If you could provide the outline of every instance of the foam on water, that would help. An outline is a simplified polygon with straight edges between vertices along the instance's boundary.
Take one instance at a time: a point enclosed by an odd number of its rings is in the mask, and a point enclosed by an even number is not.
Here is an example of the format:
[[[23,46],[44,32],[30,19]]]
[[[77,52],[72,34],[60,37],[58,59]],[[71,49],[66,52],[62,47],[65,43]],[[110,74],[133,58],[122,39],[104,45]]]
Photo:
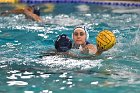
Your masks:
[[[84,70],[89,69],[96,67],[101,66],[101,62],[104,61],[102,59],[94,60],[86,60],[78,59],[80,60],[77,59],[65,58],[58,56],[47,56],[43,57],[43,59],[39,62],[37,62],[45,65],[53,69],[57,69],[55,70],[60,69],[60,70],[63,69],[79,69],[83,70],[86,69]]]

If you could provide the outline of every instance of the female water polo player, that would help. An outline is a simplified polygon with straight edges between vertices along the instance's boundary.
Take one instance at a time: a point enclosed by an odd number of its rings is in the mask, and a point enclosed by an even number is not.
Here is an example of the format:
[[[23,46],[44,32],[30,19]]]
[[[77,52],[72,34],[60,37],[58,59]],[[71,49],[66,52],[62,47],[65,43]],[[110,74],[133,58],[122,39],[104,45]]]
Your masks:
[[[97,49],[94,45],[89,43],[88,41],[89,35],[85,26],[80,26],[75,28],[73,34],[72,32],[72,37],[74,42],[72,46],[73,49],[80,49],[81,53],[92,54],[99,55],[103,52],[102,49],[98,48],[98,51]]]
[[[75,28],[72,34],[73,43],[66,34],[59,35],[56,40],[54,45],[55,45],[56,52],[53,53],[54,56],[54,54],[57,55],[68,55],[70,57],[86,58],[90,58],[95,56],[103,54],[101,53],[105,51],[106,51],[111,48],[115,45],[116,41],[115,35],[110,31],[108,30],[104,30],[99,33],[96,38],[97,46],[93,46],[95,45],[89,43],[88,41],[89,35],[87,31],[85,26],[79,26]],[[53,54],[47,53],[45,54],[49,55],[51,55]],[[88,54],[90,55],[87,55]]]
[[[73,57],[81,57],[79,58],[87,57],[85,58],[89,57],[92,57],[94,55],[99,55],[103,52],[99,47],[97,51],[97,48],[92,44],[91,44],[87,41],[89,37],[89,35],[87,31],[85,26],[80,26],[75,28],[73,33],[72,34],[73,42],[69,39],[67,35],[63,34],[59,36],[55,42],[55,49],[58,51],[55,53],[60,53],[61,51],[61,54],[67,55]],[[87,54],[85,55],[87,56],[83,55],[80,54],[82,54]],[[86,55],[88,54],[90,54],[90,55]]]
[[[75,28],[72,34],[73,42],[71,42],[71,40],[66,36],[68,35],[63,35],[63,34],[59,36],[55,43],[55,47],[58,53],[59,52],[63,52],[63,54],[67,54],[69,56],[74,57],[78,57],[82,58],[83,57],[85,58],[95,56],[93,55],[98,55],[102,54],[102,52],[106,51],[113,47],[115,45],[116,41],[115,35],[110,31],[108,30],[104,30],[99,33],[96,38],[97,45],[96,47],[92,44],[91,44],[87,41],[89,37],[89,35],[87,31],[85,26],[80,26]],[[80,55],[82,54],[87,54],[85,55]],[[89,54],[91,55],[86,55]]]
[[[40,16],[40,11],[39,7],[32,5],[33,6],[28,6],[24,8],[20,9],[16,9],[2,12],[1,15],[2,16],[6,16],[10,14],[23,14],[27,17],[25,18],[29,18],[35,21],[39,22],[43,22],[42,18],[38,17]]]
[[[42,53],[44,57],[45,56],[49,56],[62,55],[66,56],[65,55],[70,57],[83,58],[89,58],[102,54],[102,52],[106,51],[114,46],[114,45],[116,41],[115,35],[110,31],[108,30],[104,30],[99,33],[96,38],[97,46],[97,47],[92,44],[91,44],[87,41],[89,37],[89,35],[85,27],[86,26],[80,26],[75,28],[72,34],[73,41],[73,43],[70,39],[66,34],[59,35],[55,41],[54,45],[56,50],[57,51],[45,52],[47,53]]]

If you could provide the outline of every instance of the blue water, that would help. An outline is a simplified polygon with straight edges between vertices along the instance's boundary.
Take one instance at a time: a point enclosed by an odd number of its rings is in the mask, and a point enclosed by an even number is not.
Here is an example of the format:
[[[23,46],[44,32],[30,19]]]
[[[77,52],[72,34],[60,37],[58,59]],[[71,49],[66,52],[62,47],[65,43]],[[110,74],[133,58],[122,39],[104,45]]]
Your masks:
[[[67,4],[68,7],[65,7],[65,4],[57,4],[52,12],[47,13],[45,12],[41,12],[41,16],[45,21],[45,23],[38,23],[28,19],[25,19],[24,15],[11,15],[7,17],[0,17],[0,93],[114,93],[139,93],[140,91],[140,52],[140,40],[139,42],[140,34],[140,9],[136,8],[115,7],[103,6],[96,6],[91,4],[87,5],[75,4]],[[90,42],[96,45],[96,37],[99,32],[105,29],[110,30],[115,33],[117,39],[117,43],[113,48],[108,51],[104,52],[100,57],[88,59],[82,59],[74,58],[59,56],[45,56],[41,57],[43,52],[54,49],[54,41],[59,34],[66,33],[71,39],[71,34],[75,25],[83,24],[87,25],[90,36]],[[0,5],[4,7],[2,10],[10,8],[12,6]],[[44,9],[42,5],[42,9]]]

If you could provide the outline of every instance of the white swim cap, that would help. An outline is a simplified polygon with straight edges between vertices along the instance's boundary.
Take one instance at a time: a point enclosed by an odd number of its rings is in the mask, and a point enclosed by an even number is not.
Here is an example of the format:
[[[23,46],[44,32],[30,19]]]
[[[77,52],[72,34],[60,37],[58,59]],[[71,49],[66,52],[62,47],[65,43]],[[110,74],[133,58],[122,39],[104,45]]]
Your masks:
[[[72,40],[73,38],[73,34],[75,31],[75,29],[80,28],[81,28],[85,31],[86,35],[86,40],[90,39],[89,38],[89,34],[87,30],[86,26],[78,26],[74,28],[74,32],[72,34]]]

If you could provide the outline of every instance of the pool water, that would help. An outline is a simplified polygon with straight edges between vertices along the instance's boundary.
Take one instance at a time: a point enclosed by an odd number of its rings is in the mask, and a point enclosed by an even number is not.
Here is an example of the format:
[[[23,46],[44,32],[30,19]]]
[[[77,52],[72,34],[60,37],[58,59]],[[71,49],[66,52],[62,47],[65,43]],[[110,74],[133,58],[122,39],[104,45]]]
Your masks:
[[[140,40],[139,42],[140,34],[140,9],[136,8],[118,7],[100,6],[96,6],[91,4],[87,5],[79,4],[65,4],[55,4],[55,9],[51,12],[47,13],[45,12],[41,12],[41,17],[46,21],[43,23],[38,23],[28,19],[25,19],[25,15],[12,15],[5,17],[0,17],[0,93],[114,93],[139,93],[140,91],[140,52]],[[105,29],[110,30],[115,33],[117,40],[116,45],[111,49],[105,52],[100,56],[96,58],[92,58],[84,59],[59,56],[43,56],[42,53],[52,49],[54,49],[54,41],[57,37],[59,35],[63,33],[68,35],[71,39],[71,34],[75,26],[82,24],[86,25],[90,34],[89,41],[96,45],[96,37],[99,32]],[[10,5],[7,6],[1,5],[2,6],[10,8]]]

